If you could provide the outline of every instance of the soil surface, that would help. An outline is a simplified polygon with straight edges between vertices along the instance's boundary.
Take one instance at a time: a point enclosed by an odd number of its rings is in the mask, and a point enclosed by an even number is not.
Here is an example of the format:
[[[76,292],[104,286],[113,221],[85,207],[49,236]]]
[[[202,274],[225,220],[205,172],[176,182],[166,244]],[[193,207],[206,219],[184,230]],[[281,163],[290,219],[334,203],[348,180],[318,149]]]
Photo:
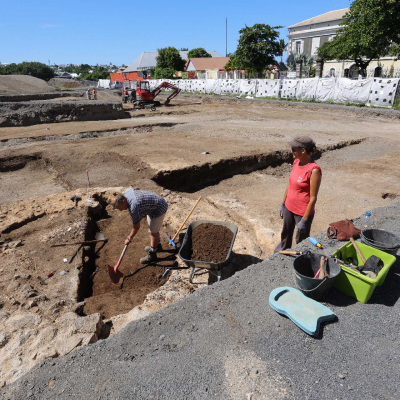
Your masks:
[[[66,212],[75,208],[69,197],[76,194],[82,197],[77,209],[85,209],[90,191],[110,195],[131,185],[155,192],[165,198],[169,206],[161,236],[166,247],[165,227],[171,236],[181,224],[199,196],[204,196],[186,224],[198,220],[230,221],[239,227],[230,261],[223,270],[223,280],[230,281],[231,276],[270,255],[279,240],[282,221],[279,217],[279,208],[291,170],[292,157],[287,142],[297,135],[312,135],[320,151],[315,159],[324,171],[311,233],[325,232],[331,221],[355,218],[367,210],[388,205],[400,195],[400,175],[398,166],[400,129],[397,121],[364,110],[361,116],[354,107],[320,107],[295,103],[254,101],[220,102],[216,104],[199,104],[199,97],[182,95],[173,100],[171,107],[161,107],[154,112],[124,108],[132,117],[118,120],[48,123],[22,127],[0,128],[0,241],[11,238],[14,243],[29,230],[29,249],[41,263],[41,271],[51,271],[58,261],[65,270],[63,259],[73,257],[74,248],[69,247],[65,257],[61,248],[50,249],[34,241],[49,229],[71,234]],[[197,289],[214,282],[207,271],[197,271],[192,284],[188,282],[189,270],[173,271],[164,281],[160,277],[167,267],[174,263],[169,253],[160,253],[166,259],[154,266],[141,266],[138,261],[145,255],[144,248],[149,242],[146,221],[129,248],[120,268],[126,277],[121,288],[109,282],[105,267],[116,263],[124,246],[124,240],[131,227],[129,214],[110,212],[110,218],[98,221],[98,229],[111,241],[98,250],[97,258],[88,250],[82,269],[89,267],[93,279],[92,294],[87,294],[83,320],[97,316],[92,312],[100,312],[115,333],[130,321],[140,318],[184,298]],[[0,351],[8,355],[13,374],[0,375],[0,383],[13,381],[31,366],[20,360],[32,360],[36,350],[31,349],[21,357],[16,353],[15,341],[23,341],[20,331]],[[53,302],[66,301],[54,306],[57,314],[76,315],[66,295],[79,281],[66,281],[71,275],[71,270],[65,275],[55,275],[49,280],[53,285],[40,285],[50,290],[57,287],[61,290]],[[12,258],[28,246],[28,239],[25,245],[0,253],[4,281],[11,280],[16,271],[5,269],[18,263]],[[12,314],[3,316],[7,321],[26,307],[37,310],[31,300],[22,303],[14,294],[7,292],[4,307]],[[288,273],[277,264],[274,273],[283,275]],[[54,357],[65,352],[52,352],[42,353]],[[86,279],[84,283],[90,290],[91,282]],[[33,102],[37,108],[46,103]],[[90,102],[81,97],[81,104]],[[94,233],[84,239],[94,239]],[[86,170],[90,179],[89,189]]]
[[[157,253],[158,261],[147,265],[140,264],[140,258],[147,255],[143,247],[150,245],[150,237],[147,224],[144,218],[141,222],[141,228],[128,247],[119,269],[124,275],[122,285],[112,283],[108,272],[107,265],[114,266],[118,261],[124,246],[124,242],[132,227],[131,219],[128,212],[113,211],[110,218],[99,221],[98,226],[101,233],[110,240],[98,254],[95,262],[96,268],[93,280],[92,295],[85,299],[84,315],[99,313],[105,318],[110,318],[117,315],[126,313],[136,306],[143,303],[146,295],[164,284],[168,278],[162,278],[165,269],[174,265],[176,258],[174,252],[167,243],[167,239],[162,238],[163,247],[165,251]]]
[[[234,236],[231,230],[221,225],[218,225],[207,223],[197,226],[192,232],[192,260],[195,260],[208,262],[219,263],[225,261],[227,257]]]
[[[45,81],[41,79],[30,76],[22,75],[0,75],[0,94],[30,94],[47,93],[52,92],[57,90],[54,86],[50,85]]]

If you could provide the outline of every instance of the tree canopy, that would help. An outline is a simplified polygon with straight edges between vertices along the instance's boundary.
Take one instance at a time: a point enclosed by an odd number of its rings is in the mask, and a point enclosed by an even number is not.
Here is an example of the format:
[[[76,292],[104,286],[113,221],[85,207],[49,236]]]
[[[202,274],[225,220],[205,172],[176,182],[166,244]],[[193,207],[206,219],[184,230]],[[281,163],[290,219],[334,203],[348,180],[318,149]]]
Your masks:
[[[237,50],[231,55],[231,59],[226,66],[225,69],[240,69],[247,70],[251,72],[263,72],[266,67],[278,64],[274,57],[281,56],[285,48],[285,44],[283,40],[279,38],[279,32],[276,30],[282,28],[282,26],[271,27],[270,25],[262,24],[255,24],[253,27],[247,27],[247,26],[239,31],[240,35]]]
[[[343,60],[353,60],[360,69],[364,71],[373,59],[378,59],[384,56],[391,55],[398,55],[400,52],[400,1],[396,0],[354,0],[350,7],[349,12],[345,14],[341,27],[337,32],[337,36],[332,41],[325,44],[318,49],[318,56],[325,60],[330,60],[334,59]]]
[[[45,64],[38,62],[23,62],[18,64],[10,64],[0,68],[0,75],[30,75],[44,80],[48,80],[54,77],[54,70]]]
[[[186,63],[182,58],[178,50],[174,47],[167,47],[165,48],[158,49],[158,55],[156,59],[157,61],[156,69],[162,69],[169,68],[175,71],[183,71],[184,67]]]
[[[154,77],[153,75],[151,76],[155,78],[153,79],[169,79],[173,78],[175,73],[175,69],[171,68],[160,68],[156,67],[154,71]]]
[[[201,58],[212,57],[210,53],[208,53],[205,49],[200,47],[201,48],[196,48],[189,51],[187,55],[188,58]]]

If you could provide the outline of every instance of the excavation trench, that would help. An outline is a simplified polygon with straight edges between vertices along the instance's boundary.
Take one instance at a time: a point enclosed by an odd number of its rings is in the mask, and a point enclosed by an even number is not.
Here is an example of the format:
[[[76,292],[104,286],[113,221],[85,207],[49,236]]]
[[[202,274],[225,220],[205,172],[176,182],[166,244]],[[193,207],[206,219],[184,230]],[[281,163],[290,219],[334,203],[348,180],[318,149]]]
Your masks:
[[[70,141],[72,141],[83,139],[93,139],[117,136],[125,134],[134,134],[157,131],[166,131],[182,123],[176,123],[168,122],[166,123],[149,124],[137,125],[139,126],[122,127],[117,130],[115,129],[110,129],[102,131],[88,131],[75,134],[55,135],[35,136],[24,138],[20,138],[4,139],[0,140],[0,149],[6,149],[23,147],[40,142]]]
[[[215,163],[207,163],[200,165],[195,165],[185,168],[158,172],[152,179],[155,182],[166,189],[184,192],[193,193],[206,187],[217,184],[222,180],[226,179],[239,174],[248,174],[254,171],[265,169],[269,167],[278,167],[285,163],[292,163],[293,157],[290,151],[275,151],[275,152],[238,157],[227,159],[223,159]],[[366,139],[357,139],[355,140],[345,141],[332,145],[321,147],[313,157],[314,159],[318,159],[323,152],[337,150],[348,146],[360,144]]]
[[[143,247],[150,245],[149,233],[145,222],[142,223],[142,228],[129,246],[119,269],[125,275],[121,284],[115,284],[110,280],[107,265],[115,266],[123,249],[125,239],[131,228],[131,220],[128,213],[115,210],[108,213],[105,209],[106,203],[100,197],[96,197],[103,205],[103,212],[99,215],[90,215],[86,235],[86,240],[93,240],[97,231],[103,234],[109,241],[104,244],[99,243],[95,246],[85,247],[82,258],[83,266],[79,276],[78,301],[86,301],[82,311],[82,315],[88,315],[99,312],[105,320],[115,316],[127,313],[136,306],[142,304],[148,294],[165,284],[168,278],[161,277],[166,269],[177,265],[175,253],[170,250],[166,242],[162,239],[163,247],[168,250],[159,253],[159,259],[155,262],[148,265],[141,265],[139,259],[147,255]]]

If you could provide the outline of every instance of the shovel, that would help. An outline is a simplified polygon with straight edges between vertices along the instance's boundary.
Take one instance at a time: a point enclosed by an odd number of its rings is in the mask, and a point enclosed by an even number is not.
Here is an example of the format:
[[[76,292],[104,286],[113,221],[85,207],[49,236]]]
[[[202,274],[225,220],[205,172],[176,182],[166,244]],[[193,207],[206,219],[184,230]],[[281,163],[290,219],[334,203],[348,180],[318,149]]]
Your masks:
[[[113,283],[119,283],[123,277],[124,276],[122,272],[118,271],[118,269],[121,263],[127,249],[128,245],[125,245],[120,257],[117,263],[114,267],[110,265],[107,266],[109,272],[110,278],[111,279]]]
[[[377,274],[378,274],[381,269],[383,265],[383,264],[382,260],[378,257],[373,255],[371,256],[366,260],[363,254],[354,239],[351,236],[350,240],[352,243],[356,251],[364,265],[359,268],[362,272],[366,273],[367,276],[372,277],[372,279],[375,279]],[[368,272],[372,272],[375,276],[374,278],[371,274],[368,274]]]
[[[167,235],[167,238],[171,245],[175,248],[176,248],[176,245],[174,241],[182,229],[192,213],[199,202],[202,198],[202,196],[200,196],[195,204],[192,208],[182,224],[181,225],[178,230],[175,234],[172,239]]]
[[[101,242],[107,243],[108,241],[100,232],[96,233],[95,240],[85,241],[75,242],[71,243],[67,243],[51,245],[50,247],[60,247],[76,245],[88,245],[95,244]]]

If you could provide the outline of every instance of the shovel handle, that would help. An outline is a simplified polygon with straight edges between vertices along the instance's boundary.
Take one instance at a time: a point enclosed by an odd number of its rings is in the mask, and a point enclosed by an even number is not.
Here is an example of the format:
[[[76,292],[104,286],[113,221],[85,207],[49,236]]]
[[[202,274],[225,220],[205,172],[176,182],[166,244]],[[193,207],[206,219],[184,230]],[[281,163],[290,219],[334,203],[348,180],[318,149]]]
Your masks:
[[[175,240],[179,233],[182,229],[186,222],[189,218],[192,213],[199,202],[202,198],[202,196],[200,196],[194,206],[193,206],[191,210],[178,230],[172,239],[172,241],[176,241]]]
[[[109,240],[107,239],[102,239],[100,240],[83,241],[79,242],[67,243],[51,245],[50,247],[62,247],[76,245],[88,245],[97,243],[101,242],[105,242],[105,243]]]
[[[353,237],[350,237],[350,240],[352,244],[363,263],[364,265],[366,262],[366,260],[364,256],[358,246]]]
[[[322,256],[320,260],[320,266],[318,279],[323,279],[325,276],[324,265],[325,267],[325,257]]]
[[[279,254],[288,255],[301,255],[301,252],[291,251],[279,251]]]

